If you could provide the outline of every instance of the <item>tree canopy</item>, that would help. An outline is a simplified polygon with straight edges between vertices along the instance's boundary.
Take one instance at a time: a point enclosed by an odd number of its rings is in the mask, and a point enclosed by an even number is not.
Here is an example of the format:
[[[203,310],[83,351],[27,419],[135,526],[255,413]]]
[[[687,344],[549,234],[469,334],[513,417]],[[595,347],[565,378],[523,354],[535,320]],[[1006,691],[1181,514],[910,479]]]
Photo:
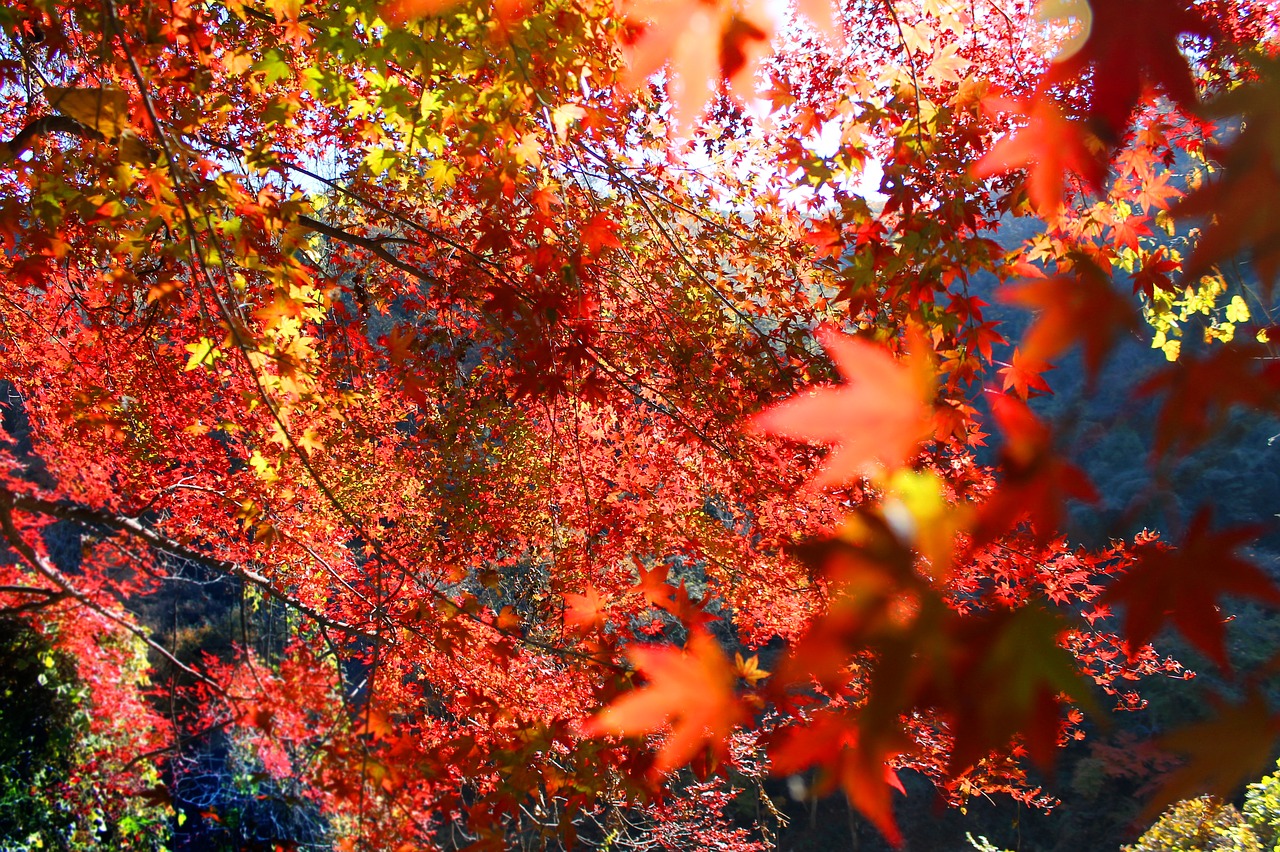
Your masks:
[[[1044,803],[1026,764],[1052,765],[1057,747],[1085,736],[1087,718],[1140,707],[1145,674],[1185,675],[1151,644],[1167,626],[1241,684],[1201,726],[1169,734],[1166,745],[1189,756],[1152,807],[1195,793],[1224,793],[1261,775],[1280,725],[1257,685],[1274,663],[1236,673],[1225,640],[1224,596],[1280,604],[1280,591],[1250,549],[1262,530],[1218,525],[1211,496],[1188,518],[1128,529],[1088,548],[1068,537],[1068,513],[1100,497],[1042,406],[1068,356],[1095,385],[1108,357],[1123,339],[1151,340],[1154,373],[1141,385],[1151,452],[1149,499],[1170,465],[1211,438],[1237,413],[1280,408],[1270,284],[1280,269],[1280,8],[1253,0],[806,0],[790,11],[760,3],[691,0],[21,0],[0,10],[0,376],[9,387],[0,499],[0,613],[79,685],[93,738],[61,757],[76,767],[62,794],[108,826],[117,845],[154,842],[139,802],[164,810],[189,770],[192,745],[211,742],[321,821],[340,850],[547,843],[755,849],[763,841],[726,817],[734,796],[773,773],[837,789],[891,841],[901,772],[932,779],[946,800],[1001,794]],[[77,843],[109,832],[86,819],[64,829]]]

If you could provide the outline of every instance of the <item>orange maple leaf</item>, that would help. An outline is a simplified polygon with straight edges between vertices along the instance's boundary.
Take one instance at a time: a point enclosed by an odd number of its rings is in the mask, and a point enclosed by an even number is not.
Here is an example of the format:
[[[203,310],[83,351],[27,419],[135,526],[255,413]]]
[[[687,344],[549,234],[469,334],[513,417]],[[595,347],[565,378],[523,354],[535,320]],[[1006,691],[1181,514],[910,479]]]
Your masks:
[[[815,482],[821,486],[841,485],[882,468],[892,469],[902,465],[931,430],[930,402],[934,373],[927,357],[929,349],[923,337],[913,334],[912,354],[906,362],[895,359],[887,350],[868,341],[824,328],[819,337],[848,384],[815,389],[756,415],[751,425],[760,432],[796,440],[836,445]]]
[[[668,565],[660,564],[651,569],[646,570],[638,559],[634,559],[640,580],[631,590],[641,592],[648,604],[670,610],[674,606],[676,590],[668,583]]]
[[[605,248],[622,248],[622,243],[617,234],[619,228],[618,224],[603,214],[597,214],[581,227],[581,237],[583,245],[592,256],[599,256]]]
[[[740,652],[735,652],[734,662],[736,674],[753,686],[761,680],[768,678],[772,672],[760,668],[758,655],[753,655],[745,660]]]
[[[588,633],[604,624],[604,605],[599,593],[594,587],[587,586],[584,594],[565,593],[563,597],[565,602],[564,621],[567,626],[580,633]]]
[[[773,17],[765,3],[755,0],[735,6],[674,0],[634,0],[625,7],[629,23],[640,28],[640,34],[630,46],[628,66],[622,74],[622,83],[629,88],[639,87],[665,64],[669,63],[671,75],[668,80],[674,118],[682,131],[688,131],[705,104],[716,92],[722,79],[741,97],[748,98],[755,95],[754,76],[760,62],[768,52],[773,28]]]
[[[725,753],[727,739],[736,725],[746,720],[746,713],[734,690],[737,671],[713,637],[702,629],[692,632],[684,650],[667,647],[639,647],[629,650],[628,656],[635,668],[649,680],[648,685],[622,696],[584,724],[583,733],[591,737],[611,734],[629,736],[653,733],[670,724],[671,730],[658,754],[654,768],[655,774],[665,774],[687,763],[706,745],[719,757]]]
[[[835,5],[831,0],[797,0],[797,12],[806,16],[819,31],[831,35],[837,42],[842,43],[844,39],[843,32],[837,21]]]
[[[1016,347],[1011,358],[1011,362],[998,371],[1003,380],[1003,390],[1007,391],[1011,389],[1024,401],[1034,392],[1053,394],[1052,390],[1043,377],[1043,373],[1056,368],[1044,360],[1028,358]]]
[[[1026,110],[1006,102],[999,106],[1023,111],[1027,121],[1026,126],[1016,133],[997,142],[972,169],[973,176],[979,179],[1023,168],[1027,169],[1027,189],[1031,204],[1044,216],[1053,216],[1062,204],[1065,171],[1070,170],[1079,175],[1095,190],[1101,186],[1106,175],[1107,165],[1101,153],[1089,146],[1090,134],[1082,123],[1068,119],[1054,101],[1046,96],[1037,96]]]
[[[379,15],[388,21],[395,24],[402,24],[422,18],[440,14],[451,9],[459,4],[461,0],[392,0],[383,5],[379,11]]]

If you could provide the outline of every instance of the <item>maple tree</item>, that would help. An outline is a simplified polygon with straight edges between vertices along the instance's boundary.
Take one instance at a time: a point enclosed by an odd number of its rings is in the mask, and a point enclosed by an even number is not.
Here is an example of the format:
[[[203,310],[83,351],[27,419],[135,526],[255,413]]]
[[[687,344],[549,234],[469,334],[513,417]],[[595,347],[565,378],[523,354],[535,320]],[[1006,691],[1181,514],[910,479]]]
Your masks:
[[[1213,530],[1207,513],[1168,543],[1151,532],[1085,550],[1064,535],[1067,502],[1098,496],[1032,404],[1053,389],[1053,364],[1078,347],[1090,377],[1145,317],[1167,364],[1142,390],[1157,401],[1155,457],[1190,451],[1236,409],[1274,413],[1280,401],[1266,317],[1276,267],[1276,6],[1252,0],[1098,0],[1038,8],[1023,0],[806,3],[787,21],[752,3],[515,0],[338,5],[314,0],[26,0],[1,9],[0,375],[12,389],[0,493],[0,607],[73,663],[95,722],[75,771],[123,801],[178,806],[190,749],[217,740],[255,779],[322,816],[338,849],[590,842],[755,849],[763,841],[724,816],[735,796],[773,774],[813,773],[817,790],[839,789],[889,839],[901,838],[892,807],[906,769],[926,775],[953,804],[998,792],[1045,805],[1023,758],[1048,768],[1059,745],[1084,737],[1085,715],[1142,705],[1130,682],[1183,669],[1148,644],[1168,622],[1226,669],[1220,594],[1280,600],[1274,581],[1239,552],[1256,530]],[[1253,694],[1169,743],[1192,757],[1169,796],[1206,784],[1219,793],[1255,774],[1280,718]],[[229,582],[233,643],[209,648],[143,615],[149,599]],[[1022,338],[1008,341],[978,283],[988,276],[1000,302],[1036,312]],[[1244,250],[1262,278],[1228,282],[1225,268]],[[1001,236],[1025,217],[1039,217],[1026,243]],[[73,559],[54,546],[68,527],[81,530]],[[228,815],[204,806],[182,817],[224,823]]]

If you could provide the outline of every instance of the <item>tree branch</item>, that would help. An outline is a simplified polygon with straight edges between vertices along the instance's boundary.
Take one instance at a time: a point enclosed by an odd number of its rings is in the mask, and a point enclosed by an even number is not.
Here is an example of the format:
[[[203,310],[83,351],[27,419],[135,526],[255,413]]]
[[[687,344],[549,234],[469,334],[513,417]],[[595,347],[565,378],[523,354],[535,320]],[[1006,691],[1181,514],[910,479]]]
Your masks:
[[[265,576],[243,565],[209,556],[179,542],[133,518],[76,505],[65,504],[19,494],[0,488],[0,505],[26,512],[70,521],[85,525],[103,527],[128,534],[163,552],[169,553],[227,575],[236,577],[262,590],[271,597],[307,616],[318,623],[337,631],[372,640],[378,639],[375,634],[329,617],[282,591]]]
[[[64,133],[86,139],[103,142],[106,138],[101,132],[66,115],[52,114],[31,121],[11,139],[0,144],[0,153],[10,159],[15,158],[31,148],[37,138],[52,133]]]
[[[320,221],[309,216],[301,215],[297,217],[298,223],[310,229],[339,241],[365,249],[390,265],[426,283],[439,287],[443,283],[435,276],[398,258],[384,247],[379,240],[355,234]]]

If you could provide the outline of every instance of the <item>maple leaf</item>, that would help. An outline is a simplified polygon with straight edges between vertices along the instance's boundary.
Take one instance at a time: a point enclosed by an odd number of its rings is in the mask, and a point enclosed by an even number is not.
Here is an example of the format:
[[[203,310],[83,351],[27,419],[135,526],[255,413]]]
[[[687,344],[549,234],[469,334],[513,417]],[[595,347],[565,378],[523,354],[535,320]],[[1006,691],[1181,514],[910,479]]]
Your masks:
[[[1046,361],[1029,359],[1023,356],[1019,348],[1015,348],[1011,358],[1011,362],[998,371],[1003,380],[1003,388],[1006,392],[1011,389],[1022,399],[1026,400],[1032,391],[1052,394],[1052,390],[1043,377],[1043,373],[1055,368]]]
[[[768,52],[774,17],[769,8],[759,0],[744,3],[737,7],[712,3],[680,2],[673,0],[639,0],[625,7],[629,22],[641,30],[628,53],[629,63],[622,76],[624,85],[635,89],[666,63],[670,63],[668,86],[677,127],[683,132],[689,130],[695,118],[723,80],[743,99],[755,96],[754,75],[761,60]]]
[[[1146,396],[1164,392],[1165,400],[1156,420],[1154,454],[1158,456],[1173,452],[1186,453],[1210,438],[1217,427],[1225,423],[1231,410],[1237,406],[1273,412],[1280,404],[1280,363],[1267,359],[1265,348],[1251,342],[1237,340],[1214,348],[1207,353],[1184,358],[1154,376],[1138,388],[1139,395]]]
[[[745,711],[734,691],[735,670],[714,638],[703,630],[692,631],[684,649],[657,647],[639,647],[629,650],[627,655],[636,669],[648,679],[648,685],[620,697],[583,725],[583,733],[590,737],[608,735],[637,736],[659,731],[670,723],[671,730],[658,754],[654,769],[655,774],[665,774],[687,763],[706,745],[716,754],[723,755],[727,747],[726,741],[735,726],[746,719]]]
[[[552,123],[557,137],[562,143],[567,141],[569,130],[574,123],[582,120],[588,115],[584,108],[576,104],[563,104],[555,109],[552,113]],[[606,218],[598,214],[589,222],[587,227],[599,226],[608,222]],[[596,220],[605,220],[598,226]]]
[[[978,523],[973,532],[975,544],[987,542],[1024,520],[1030,523],[1037,540],[1044,541],[1057,528],[1068,497],[1089,502],[1098,500],[1097,493],[1083,472],[1057,455],[1053,449],[1051,432],[1023,401],[1012,396],[992,394],[990,403],[996,421],[1006,439],[1001,455],[1004,478],[1002,485],[980,508]]]
[[[1112,225],[1112,239],[1116,244],[1125,246],[1135,252],[1139,251],[1139,237],[1151,237],[1153,233],[1147,223],[1151,220],[1146,216],[1129,216],[1117,220]]]
[[[518,631],[522,625],[519,616],[512,606],[505,606],[498,613],[493,622],[495,626],[500,630],[508,633]]]
[[[1229,146],[1215,152],[1226,168],[1218,179],[1209,181],[1174,205],[1172,212],[1176,218],[1210,217],[1183,271],[1184,280],[1194,280],[1244,249],[1251,251],[1261,279],[1269,291],[1280,271],[1280,170],[1280,117],[1275,108],[1276,99],[1280,96],[1280,62],[1261,63],[1262,80],[1255,85],[1243,86],[1213,103],[1211,112],[1221,117],[1243,112],[1244,128]]]
[[[844,253],[844,242],[839,230],[831,221],[821,220],[812,225],[804,236],[805,242],[813,246],[817,251],[817,258],[827,257],[838,258]]]
[[[1058,105],[1046,96],[1039,96],[1026,109],[1006,104],[1025,115],[1026,125],[1013,135],[1000,140],[972,168],[973,177],[980,179],[1023,168],[1028,170],[1027,187],[1031,203],[1041,215],[1053,217],[1062,206],[1065,172],[1069,170],[1083,178],[1088,186],[1096,190],[1100,188],[1106,175],[1106,162],[1097,150],[1090,145],[1090,134],[1082,123],[1066,118]]]
[[[1050,768],[1056,749],[1063,694],[1095,711],[1097,706],[1073,656],[1058,641],[1069,625],[1059,616],[1036,602],[1016,610],[958,619],[951,630],[953,651],[960,659],[952,675],[960,685],[947,709],[954,715],[955,744],[950,770],[954,775],[977,762],[991,750],[1004,747],[1013,736],[1021,734],[1031,757],[1043,768]]]
[[[287,292],[277,290],[272,301],[253,311],[254,316],[261,321],[265,329],[281,328],[283,321],[290,319],[298,319],[302,317],[305,306],[297,300],[290,298]]]
[[[923,350],[927,345],[917,337],[909,363],[896,360],[887,350],[864,340],[824,328],[819,336],[847,384],[820,388],[793,398],[756,416],[751,424],[758,431],[791,439],[836,445],[815,482],[819,486],[842,485],[883,468],[893,469],[903,464],[929,432],[931,421],[928,403],[932,392],[932,377]]]
[[[186,344],[184,348],[191,354],[184,368],[186,372],[202,367],[208,367],[225,355],[217,347],[217,343],[206,337],[202,337],[197,343]]]
[[[585,594],[568,593],[563,596],[566,606],[564,617],[565,624],[578,632],[588,633],[602,626],[605,622],[605,609],[599,593],[594,587],[588,587]]]
[[[1022,339],[1022,352],[1030,362],[1049,362],[1080,340],[1083,348],[1086,368],[1090,381],[1096,376],[1103,359],[1121,333],[1136,328],[1137,318],[1133,306],[1113,288],[1109,277],[1090,260],[1079,258],[1071,274],[1030,281],[1002,290],[999,297],[1002,302],[1018,305],[1036,311],[1036,318]]]
[[[1134,294],[1142,293],[1148,300],[1153,298],[1156,290],[1172,292],[1174,287],[1168,273],[1178,270],[1181,265],[1178,261],[1165,256],[1166,247],[1160,246],[1143,260],[1141,268],[1134,276],[1133,281]]]
[[[838,41],[843,41],[843,32],[838,25],[835,16],[835,4],[830,0],[797,0],[797,12],[807,17],[819,31],[832,35]]]
[[[459,5],[462,0],[392,0],[380,8],[379,15],[389,22],[400,25],[422,18],[441,14]]]
[[[769,33],[756,23],[735,13],[722,28],[720,48],[720,72],[723,79],[728,81],[736,93],[745,100],[755,95],[754,73],[768,48]]]
[[[1154,637],[1165,622],[1170,620],[1189,641],[1224,670],[1231,670],[1225,647],[1225,620],[1218,603],[1223,594],[1246,596],[1275,605],[1280,603],[1280,588],[1258,567],[1234,554],[1236,549],[1258,537],[1258,528],[1240,527],[1210,533],[1211,511],[1205,507],[1194,516],[1181,547],[1173,550],[1160,541],[1141,546],[1136,564],[1106,590],[1099,600],[1103,603],[1125,603],[1126,609],[1124,621],[1131,657]]]
[[[639,560],[635,560],[637,570],[640,582],[631,588],[636,591],[640,591],[648,604],[666,609],[670,609],[675,606],[675,595],[676,591],[668,582],[668,566],[664,563],[660,563],[653,568],[646,571]]]
[[[924,70],[923,75],[928,78],[938,83],[959,83],[963,78],[963,72],[971,65],[959,52],[958,44],[948,44],[938,51]]]
[[[622,244],[617,234],[619,225],[604,214],[596,214],[582,226],[581,233],[582,244],[592,256],[598,255],[606,248],[621,248]]]
[[[684,579],[676,590],[670,604],[658,604],[679,619],[686,628],[693,632],[701,631],[706,624],[718,620],[718,617],[708,613],[704,607],[690,597]]]
[[[720,62],[719,52],[710,46],[720,44],[723,34],[719,9],[710,4],[649,0],[634,4],[629,19],[641,23],[642,33],[630,48],[628,66],[623,75],[623,84],[635,89],[668,62],[672,62],[672,77],[668,85],[677,127],[686,132],[708,99],[714,94]]]
[[[1087,9],[1090,19],[1087,37],[1077,50],[1059,58],[1049,69],[1044,85],[1066,84],[1089,69],[1092,92],[1090,115],[1109,143],[1118,142],[1127,127],[1130,114],[1142,95],[1145,84],[1159,86],[1174,102],[1193,109],[1198,103],[1193,74],[1179,40],[1182,35],[1208,36],[1214,31],[1198,10],[1185,0],[1088,0]]]
[[[1144,181],[1135,199],[1137,203],[1147,210],[1166,210],[1170,208],[1169,199],[1181,198],[1184,194],[1181,190],[1169,184],[1170,174],[1165,171]]]
[[[758,655],[754,655],[745,660],[740,652],[735,652],[734,662],[736,674],[753,686],[760,681],[770,676],[770,672],[760,668]]]
[[[920,582],[915,575],[913,556],[883,521],[872,516],[867,518],[861,542],[856,545],[842,537],[809,543],[798,549],[799,557],[822,574],[832,589],[832,601],[823,616],[816,621],[783,661],[780,674],[784,681],[803,681],[812,678],[834,689],[846,678],[851,652],[869,647],[881,638],[900,634],[903,626],[894,605]]]
[[[807,725],[786,727],[768,751],[776,774],[794,774],[815,765],[822,769],[820,791],[838,783],[854,807],[867,818],[890,843],[900,847],[904,841],[893,815],[892,789],[905,795],[905,788],[888,762],[906,748],[901,735],[869,742],[853,720],[832,712],[823,712]]]
[[[112,87],[86,88],[46,86],[45,94],[51,105],[58,112],[72,118],[81,124],[96,131],[108,139],[119,137],[123,131],[129,127],[127,113],[129,96],[126,91]]]
[[[1216,714],[1208,720],[1173,731],[1157,740],[1161,747],[1185,755],[1189,762],[1172,774],[1144,810],[1140,820],[1145,821],[1152,819],[1169,804],[1184,798],[1209,792],[1225,799],[1234,794],[1244,782],[1260,776],[1271,763],[1275,742],[1280,733],[1280,718],[1271,712],[1259,691],[1251,687],[1243,703],[1225,705],[1219,700],[1214,700]]]

